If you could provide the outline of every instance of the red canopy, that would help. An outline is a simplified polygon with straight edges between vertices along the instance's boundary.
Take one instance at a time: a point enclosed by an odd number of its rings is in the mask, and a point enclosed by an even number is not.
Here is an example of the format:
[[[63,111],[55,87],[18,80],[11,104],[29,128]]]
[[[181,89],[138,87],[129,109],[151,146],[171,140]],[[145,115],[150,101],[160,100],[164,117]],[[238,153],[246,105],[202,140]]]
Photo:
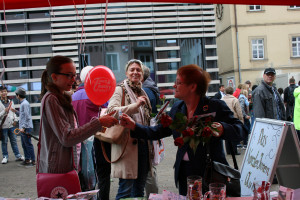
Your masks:
[[[0,4],[0,10],[15,9],[33,8],[40,7],[47,7],[51,6],[55,6],[74,5],[74,2],[76,5],[83,4],[89,4],[104,3],[107,1],[105,0],[3,0]],[[157,0],[107,0],[110,2],[108,3],[117,2],[174,2],[181,3],[179,2],[190,3],[203,3],[226,4],[237,4],[258,5],[300,5],[300,1],[298,0],[190,0],[186,1],[180,0],[163,0],[165,1]]]

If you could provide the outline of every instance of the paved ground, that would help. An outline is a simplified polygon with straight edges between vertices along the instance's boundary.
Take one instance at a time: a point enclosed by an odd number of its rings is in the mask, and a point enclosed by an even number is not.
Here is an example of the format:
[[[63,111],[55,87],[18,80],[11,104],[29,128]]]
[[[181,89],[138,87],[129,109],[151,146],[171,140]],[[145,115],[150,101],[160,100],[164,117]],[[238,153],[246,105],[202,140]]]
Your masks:
[[[37,197],[36,186],[36,182],[35,167],[29,167],[19,166],[20,162],[16,162],[9,143],[8,147],[9,153],[9,162],[6,164],[0,164],[0,197],[21,198],[30,198],[34,199]],[[166,149],[165,158],[160,165],[158,165],[157,169],[159,184],[159,193],[161,193],[163,189],[178,193],[178,191],[174,183],[174,173],[173,168],[176,152],[176,148],[173,143],[173,138],[170,137],[165,139]],[[118,179],[112,179],[111,186],[111,199],[114,199],[116,195],[118,187]],[[245,150],[241,150],[241,155],[237,156],[238,165],[241,166],[242,161]],[[20,152],[23,153],[21,145],[21,138],[17,137],[18,144]],[[232,160],[231,156],[227,156],[228,161],[232,164]],[[37,143],[34,139],[33,141],[35,148]],[[1,158],[2,161],[2,155]]]

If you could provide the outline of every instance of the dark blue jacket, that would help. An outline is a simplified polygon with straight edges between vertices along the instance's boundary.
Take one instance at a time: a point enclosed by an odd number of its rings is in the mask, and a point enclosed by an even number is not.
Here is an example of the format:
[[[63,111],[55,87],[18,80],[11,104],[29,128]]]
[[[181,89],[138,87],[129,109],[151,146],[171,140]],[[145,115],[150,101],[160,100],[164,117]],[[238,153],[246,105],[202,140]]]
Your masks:
[[[227,140],[237,141],[241,141],[246,133],[243,124],[237,119],[233,117],[233,114],[224,101],[216,99],[212,99],[205,97],[200,100],[194,115],[199,115],[216,112],[216,117],[215,115],[214,121],[219,122],[223,125],[224,129],[224,133],[221,138],[212,137],[210,141],[210,152],[212,160],[228,165],[224,152],[222,139]],[[186,152],[188,153],[189,159],[192,164],[193,168],[194,174],[197,175],[203,176],[205,170],[206,162],[206,149],[201,142],[198,146],[195,155],[187,142],[186,144],[177,150],[176,160],[174,165],[175,171],[175,183],[177,187],[180,164]],[[163,128],[161,124],[154,127],[149,127],[138,124],[137,123],[134,131],[131,131],[131,137],[138,138],[151,139],[155,140],[173,135],[174,139],[180,137],[180,133],[175,131],[168,128]],[[180,112],[187,115],[187,109],[185,103],[182,101],[177,101],[173,106],[169,114],[173,119],[176,113]]]

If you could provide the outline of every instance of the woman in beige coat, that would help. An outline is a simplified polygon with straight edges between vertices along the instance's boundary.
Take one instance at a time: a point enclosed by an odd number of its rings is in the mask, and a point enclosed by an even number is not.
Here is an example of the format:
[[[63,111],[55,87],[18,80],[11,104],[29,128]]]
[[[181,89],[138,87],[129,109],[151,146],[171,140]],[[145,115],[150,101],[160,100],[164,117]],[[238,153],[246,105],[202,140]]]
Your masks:
[[[135,197],[144,197],[144,189],[148,172],[150,168],[148,142],[147,140],[131,138],[128,132],[124,135],[123,143],[119,144],[112,144],[111,160],[115,160],[121,155],[124,145],[126,145],[127,137],[129,138],[124,154],[118,162],[112,164],[112,176],[119,179],[119,187],[116,199],[118,200],[122,198]],[[148,126],[150,121],[151,106],[148,97],[142,88],[143,70],[143,65],[141,61],[134,59],[128,62],[125,68],[127,78],[117,87],[108,105],[108,112],[117,111],[116,118],[120,110],[133,118],[137,122]],[[122,99],[123,91],[124,89],[125,98],[124,105],[121,105]]]
[[[232,87],[228,87],[226,88],[225,89],[225,94],[226,94],[222,99],[227,105],[234,114],[234,117],[238,119],[242,122],[244,123],[243,115],[241,107],[238,99],[233,96],[233,89]]]
[[[229,87],[225,88],[225,94],[226,94],[222,99],[227,105],[234,114],[234,117],[238,119],[243,123],[244,123],[244,120],[242,110],[238,99],[234,96],[233,95],[234,90],[232,87]],[[235,142],[232,142],[235,154],[238,155],[240,154],[237,149],[237,145],[239,145]],[[226,142],[226,148],[229,154],[230,149],[228,145],[229,145],[227,141]],[[244,85],[246,85],[245,83]]]

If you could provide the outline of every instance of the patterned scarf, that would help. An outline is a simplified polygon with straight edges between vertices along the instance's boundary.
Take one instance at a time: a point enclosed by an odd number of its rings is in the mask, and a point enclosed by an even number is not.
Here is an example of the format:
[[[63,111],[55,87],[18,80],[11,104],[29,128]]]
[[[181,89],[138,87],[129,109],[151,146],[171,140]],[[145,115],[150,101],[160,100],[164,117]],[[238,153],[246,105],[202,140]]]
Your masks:
[[[142,111],[144,111],[145,123],[147,123],[143,125],[149,125],[151,117],[150,115],[151,113],[151,106],[150,101],[147,96],[145,92],[143,92],[142,87],[142,85],[140,81],[138,84],[135,84],[128,79],[127,79],[125,80],[127,84],[136,96],[137,97],[145,95],[147,98],[146,104],[143,106],[144,110]],[[126,99],[129,104],[131,104],[132,103],[127,90],[126,91],[124,83],[123,81],[120,85],[123,89],[124,87],[125,97]]]

